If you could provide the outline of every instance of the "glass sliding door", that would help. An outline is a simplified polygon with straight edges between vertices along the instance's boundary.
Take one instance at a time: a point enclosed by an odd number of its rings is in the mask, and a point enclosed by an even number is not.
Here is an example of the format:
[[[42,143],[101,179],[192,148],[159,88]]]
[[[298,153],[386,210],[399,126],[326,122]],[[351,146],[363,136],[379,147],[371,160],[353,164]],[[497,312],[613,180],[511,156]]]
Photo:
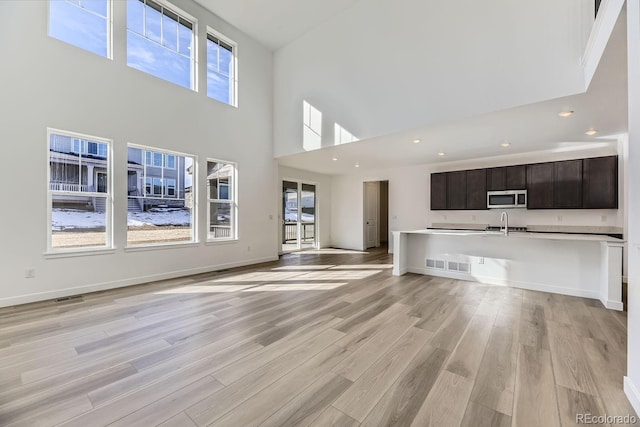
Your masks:
[[[315,185],[298,182],[288,181],[283,181],[282,192],[282,210],[283,214],[282,219],[282,252],[287,252],[302,249],[316,248],[316,193]]]

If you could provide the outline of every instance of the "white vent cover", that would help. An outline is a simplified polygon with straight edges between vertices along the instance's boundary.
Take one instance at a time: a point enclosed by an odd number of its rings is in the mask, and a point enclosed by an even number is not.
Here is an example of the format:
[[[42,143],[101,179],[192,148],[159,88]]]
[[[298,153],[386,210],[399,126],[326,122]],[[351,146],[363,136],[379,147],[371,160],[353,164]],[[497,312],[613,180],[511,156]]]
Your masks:
[[[445,268],[445,261],[443,260],[439,260],[427,258],[426,261],[426,267],[429,268],[444,270]]]
[[[452,271],[453,271],[470,274],[470,264],[466,262],[447,261],[447,270]]]

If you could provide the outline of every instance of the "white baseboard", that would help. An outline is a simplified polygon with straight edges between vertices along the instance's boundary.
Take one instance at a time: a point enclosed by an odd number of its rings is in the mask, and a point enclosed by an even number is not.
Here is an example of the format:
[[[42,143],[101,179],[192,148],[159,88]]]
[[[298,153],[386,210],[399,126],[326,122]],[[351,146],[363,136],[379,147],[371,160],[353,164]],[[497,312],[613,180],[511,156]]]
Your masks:
[[[636,412],[637,415],[640,415],[640,393],[629,377],[625,376],[624,379],[624,389],[626,396]]]
[[[279,259],[276,255],[271,257],[266,257],[208,266],[176,271],[153,275],[143,276],[115,281],[106,282],[56,290],[5,298],[0,299],[0,308],[30,303],[81,294],[118,288],[146,283],[161,280],[171,279],[186,276],[205,273],[266,262],[275,261]]]
[[[623,303],[622,302],[607,300],[600,298],[600,300],[607,309],[609,309],[619,311],[623,311],[624,307]]]
[[[493,277],[472,275],[434,269],[408,267],[406,270],[412,273],[450,278],[460,280],[473,281],[481,283],[513,287],[530,290],[561,294],[600,300],[600,292],[587,290],[562,287],[533,282],[513,281],[509,281]]]

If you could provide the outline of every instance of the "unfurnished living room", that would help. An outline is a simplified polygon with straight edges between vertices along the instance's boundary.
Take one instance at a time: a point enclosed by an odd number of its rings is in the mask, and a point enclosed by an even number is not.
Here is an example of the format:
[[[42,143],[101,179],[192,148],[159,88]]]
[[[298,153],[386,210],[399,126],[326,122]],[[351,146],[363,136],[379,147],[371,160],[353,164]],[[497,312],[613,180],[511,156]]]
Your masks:
[[[0,426],[438,426],[521,426],[640,425],[640,3],[622,0],[461,1],[411,0],[1,0],[1,124],[6,160],[0,175],[8,193],[2,209],[0,304]]]

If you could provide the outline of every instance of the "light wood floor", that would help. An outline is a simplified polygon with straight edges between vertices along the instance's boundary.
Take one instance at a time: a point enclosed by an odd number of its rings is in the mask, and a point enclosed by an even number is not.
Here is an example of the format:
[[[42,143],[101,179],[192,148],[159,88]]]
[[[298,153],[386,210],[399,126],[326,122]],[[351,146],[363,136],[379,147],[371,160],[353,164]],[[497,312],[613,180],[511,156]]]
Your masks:
[[[634,414],[621,388],[626,365],[626,314],[605,310],[598,301],[417,275],[391,276],[391,257],[381,250],[368,253],[323,252],[285,255],[280,262],[92,294],[65,302],[45,302],[0,310],[0,426],[51,426],[253,426],[573,426],[578,413],[618,415]]]

